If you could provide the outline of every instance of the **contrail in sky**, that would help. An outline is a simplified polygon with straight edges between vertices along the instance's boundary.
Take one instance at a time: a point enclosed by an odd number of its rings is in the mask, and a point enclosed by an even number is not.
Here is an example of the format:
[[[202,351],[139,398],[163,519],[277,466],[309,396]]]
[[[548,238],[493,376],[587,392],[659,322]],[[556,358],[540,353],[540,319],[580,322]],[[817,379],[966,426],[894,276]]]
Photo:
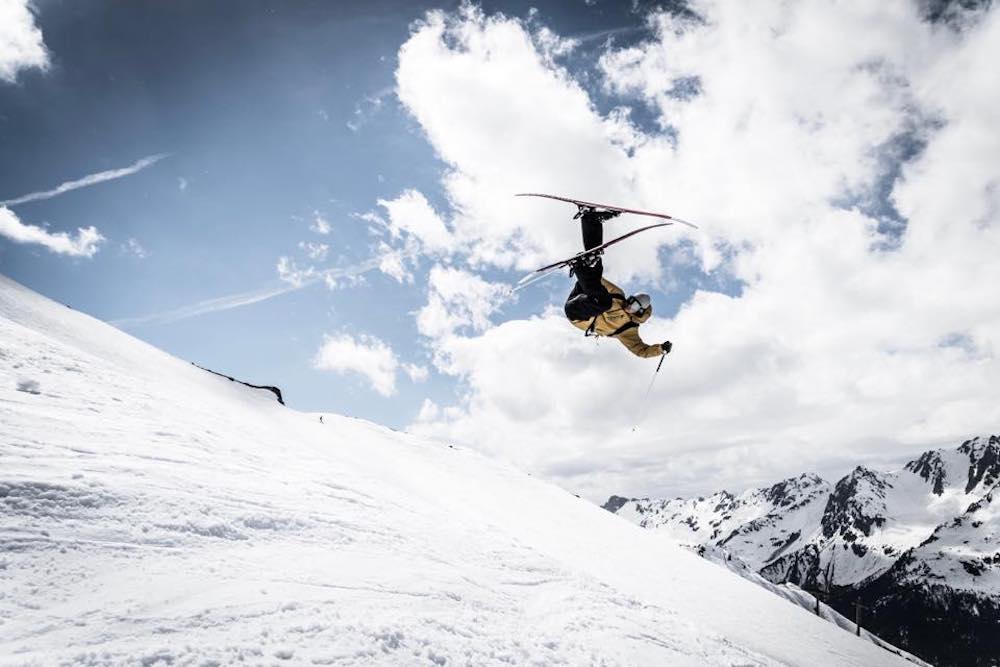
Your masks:
[[[308,287],[318,282],[330,279],[356,276],[378,268],[386,257],[404,257],[413,256],[413,252],[405,253],[389,253],[371,258],[355,265],[321,271],[305,279],[298,284],[268,287],[206,300],[165,312],[130,318],[108,321],[114,326],[121,328],[139,324],[167,324],[199,315],[231,309],[253,304]]]
[[[165,312],[136,317],[110,321],[109,323],[118,327],[126,327],[130,325],[154,323],[170,323],[204,314],[236,308],[266,300],[302,288],[305,284],[299,286],[289,286],[273,287],[224,296],[181,307]]]
[[[63,193],[131,175],[149,167],[169,155],[167,154],[157,154],[140,159],[132,165],[124,168],[109,170],[88,175],[76,180],[65,182],[51,190],[31,193],[12,199],[0,202],[0,206],[12,206],[29,202],[47,199],[57,196]]]

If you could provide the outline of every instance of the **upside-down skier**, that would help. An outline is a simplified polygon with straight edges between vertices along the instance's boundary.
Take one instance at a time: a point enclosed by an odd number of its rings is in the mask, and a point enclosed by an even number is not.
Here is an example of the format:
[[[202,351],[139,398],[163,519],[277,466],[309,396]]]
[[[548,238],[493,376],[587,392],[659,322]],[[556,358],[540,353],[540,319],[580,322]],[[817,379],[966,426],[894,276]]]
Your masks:
[[[598,252],[584,256],[571,265],[571,275],[575,275],[577,281],[564,306],[564,312],[573,325],[582,330],[588,335],[607,336],[617,339],[633,354],[643,358],[660,357],[669,353],[673,344],[668,341],[651,345],[644,342],[638,332],[639,326],[652,316],[652,308],[649,295],[641,293],[626,297],[624,291],[603,277],[603,265],[601,256]],[[592,207],[580,207],[579,215],[585,252],[603,244],[603,221],[619,215],[619,211],[599,211]]]

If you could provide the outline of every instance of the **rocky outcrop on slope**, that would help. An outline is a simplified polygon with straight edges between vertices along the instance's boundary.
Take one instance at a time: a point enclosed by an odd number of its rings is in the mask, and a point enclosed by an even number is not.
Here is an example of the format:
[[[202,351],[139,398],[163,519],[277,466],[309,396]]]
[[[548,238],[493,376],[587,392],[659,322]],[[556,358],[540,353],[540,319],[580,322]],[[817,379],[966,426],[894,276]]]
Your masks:
[[[267,385],[256,385],[241,381],[229,376],[198,365],[192,362],[193,365],[202,370],[238,383],[253,389],[265,390],[273,393],[280,404],[284,405],[283,396],[279,387]]]

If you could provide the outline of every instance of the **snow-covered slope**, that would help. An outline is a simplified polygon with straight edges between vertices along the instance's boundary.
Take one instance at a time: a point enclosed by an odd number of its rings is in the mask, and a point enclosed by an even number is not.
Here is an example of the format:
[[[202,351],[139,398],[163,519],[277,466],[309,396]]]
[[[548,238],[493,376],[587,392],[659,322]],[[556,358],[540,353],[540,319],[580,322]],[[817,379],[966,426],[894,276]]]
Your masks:
[[[0,664],[232,664],[357,664],[890,665],[907,663],[661,538],[550,485],[474,453],[351,419],[298,413],[279,405],[272,395],[207,373],[0,277]]]

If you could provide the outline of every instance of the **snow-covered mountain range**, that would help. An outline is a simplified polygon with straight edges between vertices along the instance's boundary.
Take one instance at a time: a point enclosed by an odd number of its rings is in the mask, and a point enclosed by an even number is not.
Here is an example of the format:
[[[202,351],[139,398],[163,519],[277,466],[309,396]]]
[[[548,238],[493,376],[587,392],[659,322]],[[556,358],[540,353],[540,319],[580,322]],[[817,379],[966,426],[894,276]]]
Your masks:
[[[559,488],[471,451],[344,417],[301,413],[279,404],[274,393],[206,372],[0,277],[0,665],[239,664],[446,665],[568,664],[572,665],[861,666],[910,664],[895,654],[848,632],[653,533],[638,528]]]
[[[720,548],[732,553],[774,584],[789,582],[818,593],[846,614],[855,603],[865,604],[868,625],[882,636],[938,665],[999,665],[1000,583],[1000,436],[984,435],[968,439],[956,448],[928,451],[895,472],[859,467],[832,486],[815,475],[800,475],[767,488],[748,490],[736,496],[724,491],[705,498],[660,500],[611,497],[604,508],[686,544]],[[929,619],[936,619],[933,631],[921,631]]]

